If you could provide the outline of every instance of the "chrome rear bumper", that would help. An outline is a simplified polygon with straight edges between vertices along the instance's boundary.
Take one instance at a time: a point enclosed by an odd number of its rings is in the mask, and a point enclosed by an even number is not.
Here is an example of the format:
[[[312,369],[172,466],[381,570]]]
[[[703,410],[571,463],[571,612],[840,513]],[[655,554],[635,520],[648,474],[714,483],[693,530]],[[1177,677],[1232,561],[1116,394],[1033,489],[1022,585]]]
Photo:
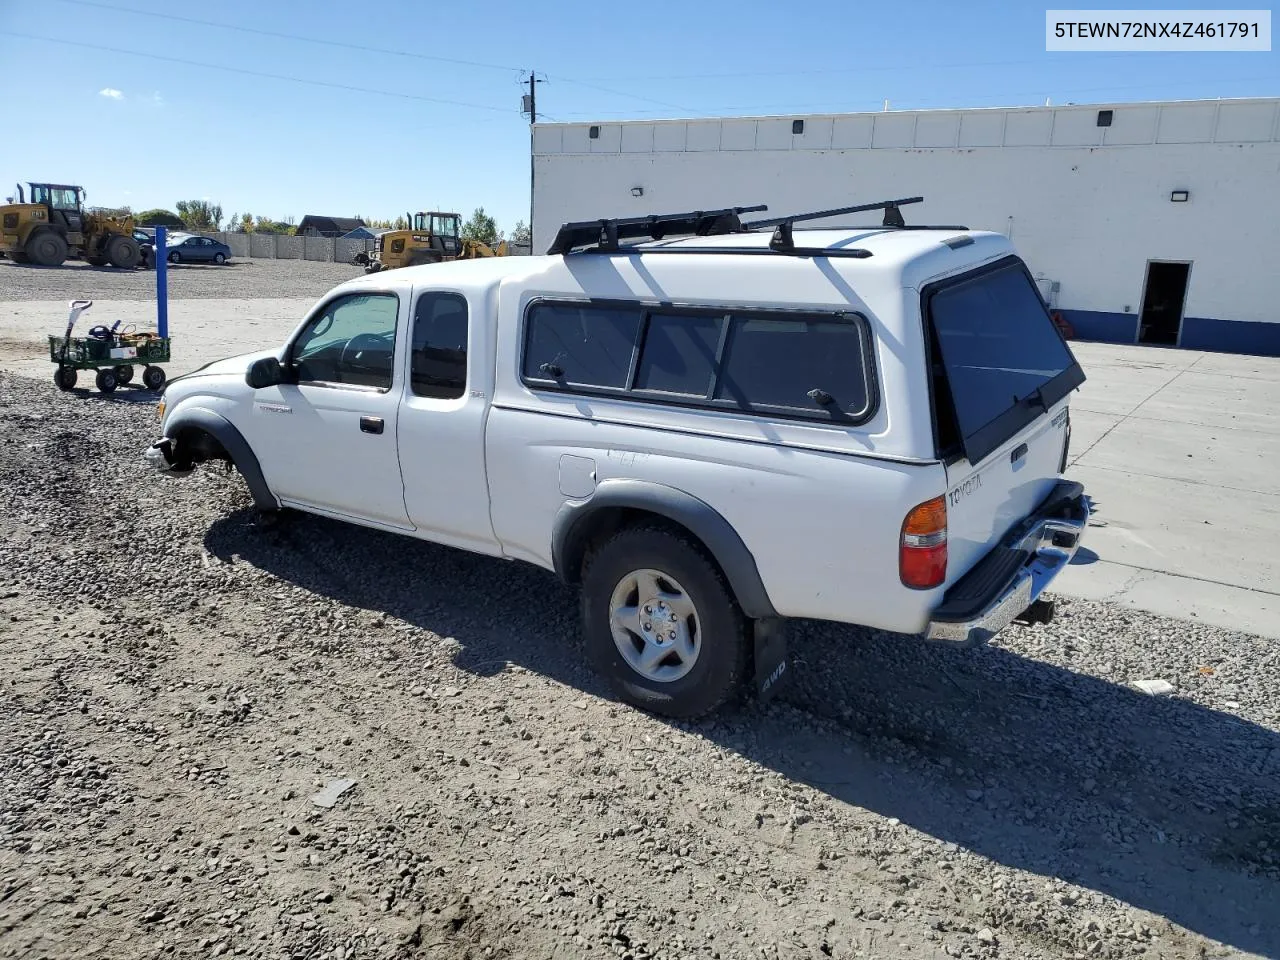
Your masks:
[[[1075,555],[1090,517],[1090,506],[1080,484],[1062,480],[1042,505],[1019,525],[969,573],[948,590],[941,605],[934,610],[924,636],[928,639],[965,643],[981,643],[998,633],[1032,605]]]

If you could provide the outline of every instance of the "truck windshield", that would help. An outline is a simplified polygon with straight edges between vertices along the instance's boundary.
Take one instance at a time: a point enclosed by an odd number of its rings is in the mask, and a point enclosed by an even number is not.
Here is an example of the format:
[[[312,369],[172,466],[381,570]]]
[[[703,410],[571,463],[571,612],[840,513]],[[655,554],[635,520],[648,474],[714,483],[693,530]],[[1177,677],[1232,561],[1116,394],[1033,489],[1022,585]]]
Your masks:
[[[1022,262],[1012,259],[953,281],[945,281],[926,294],[927,314],[949,392],[960,442],[970,463],[978,462],[1084,381],[1084,375],[1058,331]]]

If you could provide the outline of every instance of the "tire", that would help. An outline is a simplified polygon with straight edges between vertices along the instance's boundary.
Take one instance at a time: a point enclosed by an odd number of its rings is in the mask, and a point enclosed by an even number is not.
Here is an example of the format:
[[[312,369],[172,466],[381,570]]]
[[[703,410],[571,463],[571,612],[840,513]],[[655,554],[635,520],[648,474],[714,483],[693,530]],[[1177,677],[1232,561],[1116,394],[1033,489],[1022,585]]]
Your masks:
[[[167,379],[166,375],[162,368],[148,365],[144,369],[142,376],[143,383],[146,388],[153,391],[158,391],[163,387]]]
[[[420,250],[412,253],[405,264],[406,267],[435,264],[443,262],[443,254],[437,251],[431,250]]]
[[[226,259],[225,255],[219,252],[220,253],[215,254],[214,261],[217,265],[223,265],[226,263]]]
[[[111,368],[104,368],[97,371],[95,382],[98,390],[104,394],[110,394],[114,392],[118,383],[114,370]]]
[[[132,237],[119,235],[109,239],[106,249],[108,259],[112,266],[121,269],[135,269],[141,258],[140,248]]]
[[[650,712],[677,719],[692,719],[712,712],[740,693],[749,664],[748,623],[718,568],[694,540],[678,532],[657,526],[640,526],[620,530],[590,557],[582,580],[581,607],[584,644],[589,664],[608,680],[621,699]]]
[[[22,252],[14,251],[8,254],[10,259],[19,264],[27,264],[30,262],[28,256]]]
[[[169,254],[167,258],[169,263],[173,264],[177,264],[181,262],[181,255],[176,251]]]
[[[60,366],[55,370],[54,377],[54,381],[60,390],[65,391],[70,391],[75,387],[77,380],[77,373],[75,369],[71,367]]]
[[[134,369],[132,365],[125,364],[116,366],[114,370],[118,385],[126,385],[133,381],[135,373]]]
[[[31,262],[41,266],[58,266],[65,262],[69,251],[66,239],[59,234],[49,229],[44,229],[29,238],[25,246],[25,252]]]
[[[106,265],[107,261],[105,257],[95,255],[85,257],[86,262],[95,267],[101,267]]]

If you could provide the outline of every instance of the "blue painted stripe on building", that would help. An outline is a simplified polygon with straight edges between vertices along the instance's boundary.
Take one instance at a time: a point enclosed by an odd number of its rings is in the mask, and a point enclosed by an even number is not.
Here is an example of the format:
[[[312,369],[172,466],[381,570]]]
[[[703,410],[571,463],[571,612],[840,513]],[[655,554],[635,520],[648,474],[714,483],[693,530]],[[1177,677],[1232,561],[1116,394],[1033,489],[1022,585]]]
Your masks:
[[[1180,346],[1187,349],[1208,350],[1270,356],[1280,356],[1280,322],[1270,323],[1233,321],[1207,318],[1184,317]]]
[[[1076,339],[1116,343],[1133,343],[1136,337],[1138,317],[1131,313],[1121,313],[1064,309],[1060,311],[1072,326]]]
[[[1183,321],[1180,347],[1188,349],[1271,356],[1280,356],[1280,322],[1270,323],[1234,321],[1209,318],[1185,317]],[[1061,313],[1072,326],[1077,340],[1133,344],[1136,340],[1138,315],[1112,312],[1062,309]]]

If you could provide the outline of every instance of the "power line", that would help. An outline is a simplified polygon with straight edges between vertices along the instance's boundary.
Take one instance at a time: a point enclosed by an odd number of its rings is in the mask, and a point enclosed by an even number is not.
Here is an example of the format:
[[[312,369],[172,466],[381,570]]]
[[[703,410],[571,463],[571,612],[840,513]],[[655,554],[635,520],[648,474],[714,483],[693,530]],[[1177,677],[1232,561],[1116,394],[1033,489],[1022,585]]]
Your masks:
[[[411,51],[371,46],[304,35],[261,29],[173,14],[144,10],[91,0],[59,0],[59,2],[117,13],[131,14],[279,39],[291,40],[370,53],[513,73],[522,73],[522,68],[461,59],[434,56]],[[553,79],[617,96],[688,112],[695,112],[686,107],[624,91],[599,86],[589,82],[557,75]]]
[[[645,82],[673,80],[714,79],[728,79],[843,74],[861,74],[871,72],[896,72],[901,71],[920,72],[920,62],[914,62],[872,66],[868,65],[809,69],[707,73],[652,75],[642,78]],[[1041,64],[1045,61],[1038,59],[1002,60],[998,61],[976,61],[928,64],[933,69],[953,69],[977,67]],[[1093,59],[1131,57],[1130,53],[1099,53]],[[612,79],[608,77],[588,77],[583,80]]]
[[[700,112],[717,114],[709,118],[682,117],[666,119],[712,119],[745,111],[784,110],[799,113],[881,112],[882,97],[858,102],[869,104],[860,110],[854,102],[842,101],[766,103],[711,106]],[[1061,87],[977,95],[974,99],[985,100],[1019,97],[1038,97],[1052,96],[1056,100],[1084,93],[1100,93],[1142,90],[1177,89],[1203,85],[1199,80],[1168,83],[1087,87]],[[1275,76],[1254,76],[1252,77],[1218,78],[1217,85],[1273,81]],[[914,105],[937,103],[933,98],[890,99],[893,104]],[[565,117],[602,119],[598,113],[568,112]],[[981,108],[978,104],[970,102],[964,105],[941,107],[935,109],[954,111],[970,107]],[[638,110],[629,112],[634,115],[657,115],[658,111]],[[1001,106],[1011,109],[1028,106],[1028,104],[1011,104],[1005,99]],[[1057,106],[1067,105],[1059,102]]]
[[[376,47],[301,35],[266,30],[166,13],[143,10],[90,0],[60,0],[60,2],[81,6],[101,9],[115,13],[125,13],[197,25],[229,30],[278,39],[287,39],[365,52],[509,72],[518,72],[519,68],[482,62],[434,56],[416,52]]]
[[[616,96],[621,96],[678,110],[689,112],[701,112],[677,104],[603,87],[584,81],[556,75],[550,75],[552,79]]]
[[[152,53],[29,34],[5,30],[0,34],[20,38],[139,57],[154,60],[257,77],[354,92],[394,97],[411,100],[507,114],[512,112],[510,108],[426,96],[399,91],[363,87],[254,70],[173,57]]]

